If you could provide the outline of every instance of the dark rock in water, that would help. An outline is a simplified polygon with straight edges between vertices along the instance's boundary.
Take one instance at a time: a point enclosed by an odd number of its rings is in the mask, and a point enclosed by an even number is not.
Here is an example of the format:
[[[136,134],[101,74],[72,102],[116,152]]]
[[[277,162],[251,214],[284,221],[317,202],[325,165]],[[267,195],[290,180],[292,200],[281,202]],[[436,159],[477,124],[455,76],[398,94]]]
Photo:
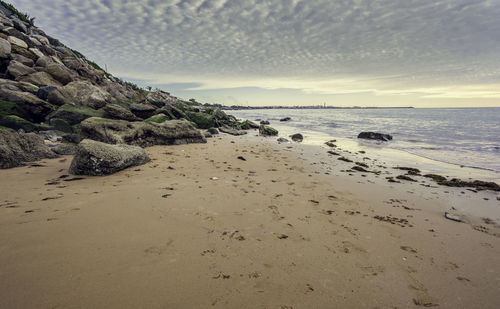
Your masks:
[[[129,110],[119,105],[115,104],[107,104],[103,109],[103,110],[108,118],[131,121],[136,121],[141,120]]]
[[[54,158],[58,156],[48,148],[40,137],[33,133],[16,132],[10,129],[4,128],[0,128],[0,168],[4,169],[23,165],[23,162],[30,162],[40,160],[46,158]]]
[[[291,119],[291,117],[285,117],[279,120],[282,122],[290,121]]]
[[[361,132],[358,136],[358,138],[365,139],[378,140],[385,141],[392,140],[392,136],[388,134],[385,134],[373,132]]]
[[[259,122],[261,123],[259,124],[264,125],[268,125],[271,123],[269,121],[265,120]]]
[[[243,135],[247,134],[247,132],[243,130],[240,130],[224,126],[223,126],[219,128],[219,131],[224,133],[236,136]]]
[[[219,131],[215,128],[210,128],[207,130],[210,134],[215,135],[219,134]]]
[[[302,142],[303,140],[303,135],[299,133],[295,134],[294,134],[290,136],[293,141],[298,142]]]
[[[290,141],[288,139],[281,137],[276,140],[280,143],[287,143]]]
[[[63,143],[51,148],[51,150],[57,154],[62,155],[72,155],[76,154],[77,150],[77,144]]]
[[[254,129],[258,129],[259,127],[259,125],[249,120],[245,120],[240,124],[240,128],[244,130]]]
[[[132,104],[130,107],[131,112],[138,117],[143,119],[147,119],[155,114],[156,107],[150,104]]]
[[[271,127],[264,125],[260,125],[259,130],[259,134],[265,136],[274,136],[278,135],[278,131],[275,129]]]
[[[206,140],[200,131],[193,127],[191,123],[185,120],[172,120],[161,123],[133,122],[129,122],[122,120],[115,120],[93,117],[85,120],[80,123],[81,133],[83,137],[111,144],[124,144],[135,145],[145,147],[156,145],[174,145],[190,143],[206,143]]]
[[[150,159],[141,147],[128,145],[112,145],[91,140],[83,140],[78,146],[77,152],[71,163],[69,170],[70,173],[76,175],[86,175],[97,176],[108,175],[119,171],[129,167],[141,165],[150,161]]]

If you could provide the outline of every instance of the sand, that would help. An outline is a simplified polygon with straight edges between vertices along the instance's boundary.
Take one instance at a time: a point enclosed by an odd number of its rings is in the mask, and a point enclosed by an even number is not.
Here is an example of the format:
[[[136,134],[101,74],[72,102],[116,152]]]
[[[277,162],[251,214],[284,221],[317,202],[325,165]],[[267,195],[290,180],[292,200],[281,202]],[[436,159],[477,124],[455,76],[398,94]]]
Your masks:
[[[493,216],[500,205],[495,193],[487,191],[476,193],[464,189],[435,186],[430,180],[425,183],[387,183],[384,174],[341,172],[353,166],[325,153],[329,149],[298,144],[279,144],[272,138],[257,137],[252,133],[245,137],[220,136],[209,140],[207,144],[150,147],[146,150],[152,159],[150,163],[104,177],[84,177],[66,176],[72,156],[38,162],[34,165],[0,171],[0,308],[368,308],[407,308],[429,306],[444,308],[500,308],[500,234],[497,217],[482,218],[467,209],[488,209]],[[454,222],[443,217],[445,210],[461,216],[465,223]],[[462,211],[453,210],[454,204],[461,205]]]

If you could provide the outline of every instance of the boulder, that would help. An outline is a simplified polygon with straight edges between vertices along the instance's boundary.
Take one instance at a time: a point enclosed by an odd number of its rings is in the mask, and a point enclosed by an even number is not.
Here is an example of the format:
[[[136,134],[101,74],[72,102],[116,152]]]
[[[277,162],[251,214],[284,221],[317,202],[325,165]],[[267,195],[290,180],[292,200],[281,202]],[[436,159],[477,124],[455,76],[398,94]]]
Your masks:
[[[36,61],[35,65],[41,67],[45,68],[50,64],[54,63],[54,62],[51,57],[43,55],[44,56],[39,57]]]
[[[291,117],[285,117],[279,120],[282,122],[290,121],[291,119]]]
[[[172,105],[168,105],[168,104],[163,107],[159,109],[157,109],[155,113],[162,113],[170,117],[172,118],[170,119],[180,119],[187,118],[186,114],[181,110]]]
[[[85,105],[94,109],[98,109],[104,107],[109,99],[109,94],[105,91],[93,85],[88,81],[73,81],[60,89],[61,94],[70,102],[77,104]]]
[[[33,133],[16,132],[10,129],[4,128],[0,128],[0,168],[4,169],[23,165],[24,162],[28,162],[40,160],[46,158],[54,158],[58,156],[48,148],[40,137]]]
[[[244,130],[254,129],[258,129],[259,127],[259,125],[249,120],[245,120],[240,124],[240,128]]]
[[[21,129],[25,131],[26,132],[31,132],[35,131],[39,129],[39,126],[22,118],[15,115],[8,115],[0,119],[0,126],[1,126],[13,129],[17,131],[17,130]]]
[[[55,108],[54,106],[40,99],[33,94],[28,92],[18,91],[6,89],[2,89],[0,92],[0,100],[11,102],[16,104],[15,110],[17,115],[29,121],[38,123],[43,121],[48,114],[52,112]]]
[[[365,139],[377,140],[384,141],[392,140],[392,136],[388,134],[385,134],[373,132],[361,132],[358,136],[358,138]]]
[[[24,49],[27,49],[28,47],[28,45],[22,40],[16,37],[12,36],[8,36],[8,38],[7,40],[12,44],[10,45],[14,45]]]
[[[175,99],[166,93],[159,91],[151,91],[153,92],[149,92],[146,96],[146,100],[148,103],[153,105],[157,107],[162,107],[169,103],[174,103]]]
[[[275,129],[269,126],[264,125],[260,125],[259,130],[259,134],[265,136],[274,136],[278,135],[278,131]]]
[[[292,135],[289,137],[293,140],[292,141],[298,142],[302,142],[303,140],[303,135],[299,133],[297,133]]]
[[[131,104],[130,109],[133,114],[140,118],[145,119],[149,118],[155,114],[156,107],[150,104]]]
[[[206,131],[213,135],[215,135],[219,134],[219,131],[215,128],[210,128]]]
[[[243,130],[240,130],[225,126],[221,126],[223,127],[219,127],[219,131],[224,133],[236,136],[243,135],[247,134],[247,132]]]
[[[18,79],[19,81],[28,82],[35,85],[40,86],[50,86],[61,87],[62,85],[61,83],[55,80],[52,76],[45,72],[38,72],[23,76]]]
[[[259,124],[264,125],[268,125],[271,123],[269,121],[265,120],[259,122],[261,123]]]
[[[9,64],[7,71],[8,75],[16,79],[23,76],[31,74],[36,72],[34,69],[27,66],[18,61],[12,60]]]
[[[187,111],[186,114],[189,120],[196,124],[197,127],[201,129],[207,129],[216,126],[216,121],[214,116],[210,114],[203,112],[193,112]]]
[[[0,59],[4,59],[8,58],[11,53],[11,46],[10,42],[2,38],[0,38]]]
[[[65,85],[73,81],[75,77],[75,74],[71,73],[73,72],[64,66],[64,65],[56,63],[51,63],[46,66],[46,72],[50,74],[53,78]]]
[[[43,100],[47,100],[47,98],[51,91],[57,90],[57,87],[53,86],[42,86],[41,88],[40,86],[36,94],[38,98],[42,99]]]
[[[107,118],[122,120],[133,121],[137,121],[140,119],[139,118],[135,116],[132,112],[125,108],[119,105],[115,104],[107,104],[103,109],[103,110],[106,114]]]
[[[78,146],[77,152],[71,163],[69,170],[70,173],[76,175],[84,175],[99,176],[112,174],[129,167],[141,165],[150,161],[149,157],[141,147],[121,144],[117,145],[112,145],[96,141],[85,139]]]
[[[46,117],[49,119],[62,119],[66,121],[70,125],[74,125],[79,123],[88,118],[93,117],[104,117],[104,111],[99,110],[95,110],[89,107],[80,105],[65,104],[61,106],[55,111]]]
[[[26,33],[28,32],[28,28],[25,23],[18,18],[12,18],[11,20],[15,28],[16,29],[24,33]]]
[[[199,130],[193,127],[191,123],[185,120],[172,120],[161,123],[134,122],[130,122],[122,120],[115,120],[93,117],[85,120],[80,123],[81,135],[84,137],[112,144],[118,144],[122,143],[144,147],[156,145],[173,145],[191,143],[205,143],[206,140]]]
[[[26,66],[31,67],[35,66],[34,65],[34,63],[33,59],[31,59],[19,54],[12,54],[11,56],[12,60],[18,61],[19,62]]]
[[[164,114],[160,113],[161,114],[157,114],[149,118],[144,120],[144,122],[162,123],[165,121],[170,120],[170,118]]]
[[[34,55],[38,57],[38,59],[42,57],[46,57],[45,56],[39,49],[35,48],[29,48],[29,51],[33,53]]]

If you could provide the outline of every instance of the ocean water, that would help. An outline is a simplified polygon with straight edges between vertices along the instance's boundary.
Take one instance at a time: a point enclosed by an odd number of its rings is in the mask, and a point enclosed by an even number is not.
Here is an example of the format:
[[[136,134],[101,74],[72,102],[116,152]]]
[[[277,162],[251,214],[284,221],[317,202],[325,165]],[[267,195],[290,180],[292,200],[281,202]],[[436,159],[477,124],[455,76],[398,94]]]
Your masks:
[[[270,120],[271,126],[280,130],[280,136],[286,137],[294,133],[303,133],[306,137],[304,143],[321,144],[330,137],[348,143],[364,146],[398,150],[421,158],[462,167],[477,169],[489,174],[487,178],[494,179],[500,177],[500,108],[446,108],[432,109],[416,108],[414,109],[284,109],[228,111],[228,113],[242,119],[257,120],[255,119]],[[379,142],[357,139],[357,135],[363,131],[371,131],[391,134],[394,140],[387,142]],[[279,122],[282,117],[292,117],[290,122]]]

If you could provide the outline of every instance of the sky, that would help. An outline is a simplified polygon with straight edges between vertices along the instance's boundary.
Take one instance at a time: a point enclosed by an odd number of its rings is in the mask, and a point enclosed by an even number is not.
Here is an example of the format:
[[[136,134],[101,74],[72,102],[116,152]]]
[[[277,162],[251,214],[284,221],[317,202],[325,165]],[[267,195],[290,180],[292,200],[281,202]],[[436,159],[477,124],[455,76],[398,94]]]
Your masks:
[[[36,25],[68,46],[81,52],[115,75],[144,86],[157,87],[185,99],[194,98],[201,102],[235,105],[297,105],[370,106],[457,107],[500,106],[500,0],[49,0],[10,0],[18,9],[36,17]]]

